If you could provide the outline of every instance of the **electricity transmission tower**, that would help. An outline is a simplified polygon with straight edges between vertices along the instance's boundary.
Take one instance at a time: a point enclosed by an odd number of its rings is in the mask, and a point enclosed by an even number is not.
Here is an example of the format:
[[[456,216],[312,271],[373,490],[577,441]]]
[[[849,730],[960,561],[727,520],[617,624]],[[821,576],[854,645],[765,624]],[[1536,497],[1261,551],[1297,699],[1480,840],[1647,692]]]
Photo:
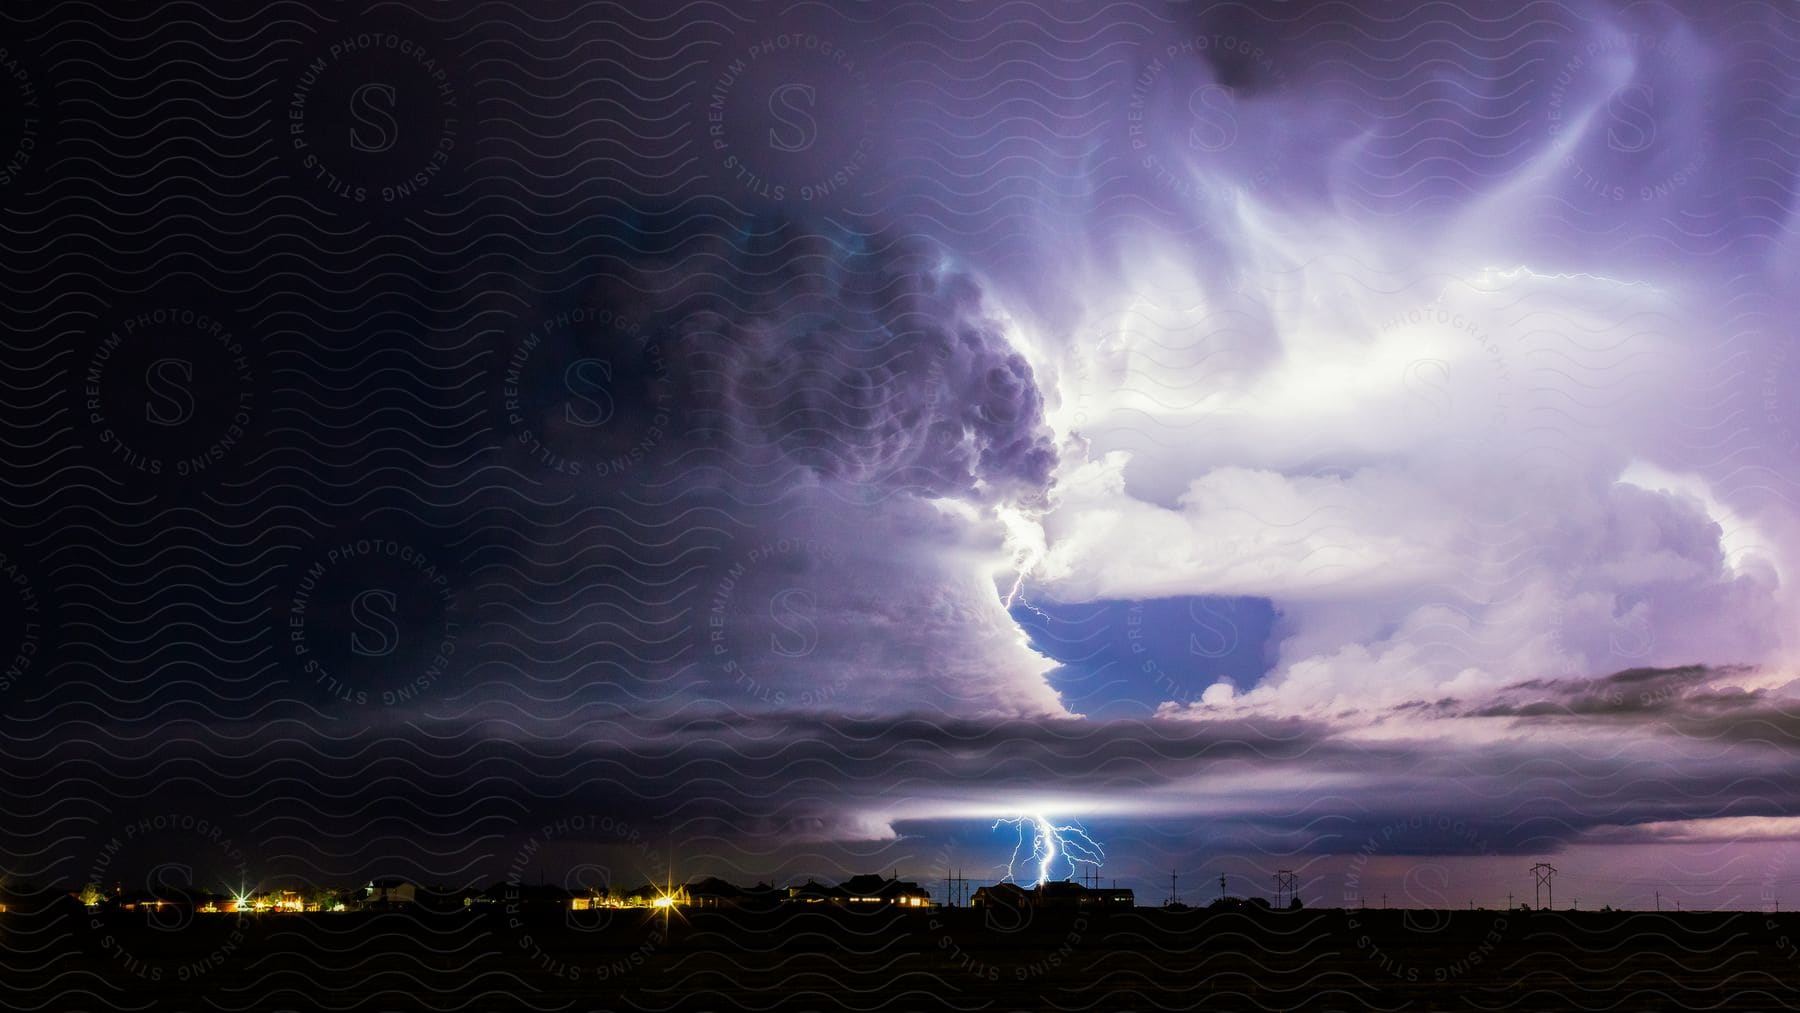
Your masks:
[[[1553,881],[1556,870],[1553,866],[1541,862],[1534,865],[1532,869],[1535,881],[1534,900],[1538,909],[1545,910],[1544,901],[1548,901],[1550,908],[1553,908]]]
[[[1278,870],[1275,875],[1276,887],[1276,896],[1275,909],[1284,909],[1283,897],[1290,903],[1297,898],[1297,876],[1292,870]]]

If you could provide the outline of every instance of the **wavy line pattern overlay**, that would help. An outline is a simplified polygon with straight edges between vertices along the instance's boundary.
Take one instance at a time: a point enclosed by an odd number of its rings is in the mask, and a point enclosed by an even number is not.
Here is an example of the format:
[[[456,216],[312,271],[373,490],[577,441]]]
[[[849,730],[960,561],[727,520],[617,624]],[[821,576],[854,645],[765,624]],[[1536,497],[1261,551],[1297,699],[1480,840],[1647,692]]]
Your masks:
[[[1359,4],[1336,0],[846,0],[335,0],[127,5],[19,0],[0,9],[0,407],[0,1006],[29,1010],[1796,1009],[1800,816],[1800,351],[1795,350],[1800,10],[1777,0]]]

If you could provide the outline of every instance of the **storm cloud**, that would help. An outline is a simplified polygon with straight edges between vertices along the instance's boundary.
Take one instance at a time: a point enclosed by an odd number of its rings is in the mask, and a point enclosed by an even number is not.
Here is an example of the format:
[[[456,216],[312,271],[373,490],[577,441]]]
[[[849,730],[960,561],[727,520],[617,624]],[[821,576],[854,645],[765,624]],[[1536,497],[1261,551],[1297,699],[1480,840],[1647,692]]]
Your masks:
[[[1496,904],[1533,854],[1594,876],[1590,897],[1642,902],[1644,883],[1605,879],[1603,847],[1635,846],[1673,872],[1762,859],[1795,818],[1796,442],[1794,20],[1777,6],[1588,2],[1500,12],[1435,8],[1419,16],[1338,4],[872,5],[389,7],[268,23],[33,20],[18,57],[43,117],[6,119],[0,144],[40,154],[0,182],[10,315],[5,576],[6,812],[42,821],[0,842],[9,863],[46,882],[78,873],[105,820],[158,807],[238,822],[268,877],[492,880],[537,828],[591,815],[625,820],[688,868],[744,878],[1004,862],[1007,817],[1084,819],[1121,877],[1152,895],[1172,867],[1256,878],[1300,864],[1309,898],[1342,900],[1355,862],[1457,861],[1457,882]],[[394,88],[394,145],[344,110],[365,78]],[[218,59],[168,60],[176,36]],[[171,117],[162,102],[210,103],[208,115]]]

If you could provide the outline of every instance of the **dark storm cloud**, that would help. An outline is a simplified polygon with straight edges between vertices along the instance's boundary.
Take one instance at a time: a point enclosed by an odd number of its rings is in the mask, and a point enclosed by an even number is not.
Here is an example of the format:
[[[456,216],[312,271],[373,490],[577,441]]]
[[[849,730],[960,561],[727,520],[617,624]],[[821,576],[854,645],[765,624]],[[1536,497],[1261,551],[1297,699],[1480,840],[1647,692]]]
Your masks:
[[[1781,732],[1758,710],[1690,732],[1650,718],[1622,738],[1613,717],[1590,719],[1609,736],[1365,740],[1315,722],[1258,720],[1195,722],[992,720],[894,716],[868,720],[778,713],[649,720],[612,708],[590,709],[576,722],[494,720],[404,736],[351,733],[332,738],[295,724],[271,739],[203,738],[195,726],[172,725],[168,737],[123,745],[86,738],[48,745],[14,755],[21,781],[110,786],[120,794],[103,811],[77,793],[62,805],[68,816],[117,824],[157,812],[240,813],[235,822],[266,874],[355,877],[379,866],[392,838],[443,843],[406,853],[409,874],[484,882],[531,829],[582,814],[609,814],[670,845],[704,839],[716,860],[752,867],[787,841],[819,846],[888,840],[902,825],[914,834],[977,825],[1039,805],[1086,812],[1146,853],[1120,853],[1134,863],[1161,846],[1266,854],[1344,855],[1399,825],[1382,843],[1388,854],[1542,854],[1637,824],[1800,813],[1800,728]]]
[[[507,433],[506,463],[532,484],[523,527],[498,507],[471,584],[493,608],[469,673],[433,696],[456,718],[506,700],[632,701],[650,718],[684,706],[869,710],[910,698],[915,707],[1043,712],[1056,706],[1043,686],[1016,688],[1038,662],[1009,638],[998,597],[945,556],[983,536],[965,519],[929,505],[944,498],[978,509],[1042,500],[1055,460],[1037,382],[973,277],[931,241],[894,232],[860,233],[821,222],[769,218],[731,231],[691,224],[662,237],[669,248],[625,258],[605,273],[548,275],[518,286],[522,325],[491,336],[496,367],[490,400]]]
[[[756,487],[798,466],[828,481],[897,489],[924,495],[994,499],[1043,494],[1055,459],[1043,417],[1043,397],[1026,362],[1010,345],[973,275],[952,265],[935,243],[888,233],[819,232],[796,224],[753,236],[717,237],[703,241],[674,261],[637,272],[618,287],[630,289],[621,310],[666,338],[674,379],[701,435],[728,441],[732,464],[751,466],[722,480]]]
[[[1430,814],[1399,850],[1521,854],[1648,822],[1793,813],[1798,720],[1778,692],[1719,669],[1639,669],[1592,681],[1518,682],[1565,659],[1587,668],[1771,655],[1787,630],[1778,563],[1793,556],[1789,278],[1791,19],[1769,7],[1529,6],[1506,16],[1440,6],[1424,19],[1321,1],[1283,5],[709,6],[690,24],[656,5],[367,12],[228,22],[38,18],[20,43],[49,122],[28,182],[0,193],[11,285],[9,562],[23,563],[5,645],[37,659],[6,687],[7,857],[62,876],[119,823],[165,808],[229,818],[264,869],[327,882],[383,872],[453,881],[495,879],[524,831],[591,812],[626,819],[690,853],[787,854],[797,842],[867,843],[905,823],[942,831],[1050,798],[1210,848],[1325,855]],[[1089,476],[1086,505],[1111,527],[1062,576],[1073,600],[1254,594],[1284,619],[1249,622],[1229,675],[1256,685],[1264,639],[1327,721],[1189,713],[1195,722],[1001,718],[1059,713],[1042,675],[1061,608],[1023,634],[994,595],[998,505],[1037,506],[1072,486],[1045,421],[1074,403],[1094,461],[1128,449],[1136,462]],[[439,55],[446,79],[397,77],[412,130],[358,181],[344,69],[309,93],[329,173],[293,145],[293,96],[315,62],[367,26]],[[1487,330],[1396,339],[1396,369],[1344,383],[1364,359],[1342,336],[1409,308],[1356,301],[1475,273]],[[108,334],[148,315],[204,307],[247,353],[171,328],[87,378]],[[1382,537],[1347,542],[1374,588],[1349,587],[1343,611],[1283,607],[1341,545],[1344,520]],[[164,475],[130,441],[170,418],[168,354],[196,366],[197,430],[173,433]],[[1150,651],[1186,699],[1211,686],[1224,646]],[[1561,498],[1520,492],[1519,466],[1547,457],[1587,478]],[[1696,477],[1690,491],[1616,481],[1635,457]],[[768,98],[819,95],[816,144]],[[1474,409],[1418,421],[1410,360],[1429,363],[1426,405]],[[425,166],[424,190],[385,202],[382,180]],[[1178,527],[1135,503],[1175,504],[1185,491],[1202,507]],[[1479,667],[1506,688],[1491,697],[1446,684]],[[1256,403],[1231,384],[1265,373],[1281,396]],[[1320,545],[1293,540],[1302,516],[1330,525]],[[388,68],[394,52],[355,46],[356,67]],[[219,49],[216,59],[168,60],[174,42]],[[1651,96],[1668,115],[1637,153]],[[251,428],[211,455],[244,404]],[[1066,353],[1105,346],[1074,379]]]
[[[936,805],[960,795],[991,792],[997,810],[1008,794],[1052,782],[1086,793],[1151,788],[1199,768],[1297,764],[1321,744],[1317,730],[1296,722],[1220,723],[1214,728],[1171,728],[1137,723],[1097,726],[1076,722],[895,719],[852,720],[783,715],[733,720],[644,720],[621,715],[524,727],[504,721],[483,722],[429,736],[350,733],[335,738],[296,724],[269,740],[218,741],[175,723],[164,738],[124,746],[83,738],[15,756],[20,780],[60,779],[69,789],[106,783],[121,793],[105,805],[79,791],[60,804],[76,825],[121,826],[154,813],[239,814],[233,823],[265,875],[364,877],[396,838],[439,844],[410,850],[403,859],[411,874],[443,879],[487,876],[502,843],[539,824],[581,813],[608,813],[667,839],[686,841],[717,833],[733,847],[759,848],[798,837],[813,840],[862,838],[884,819],[869,807],[918,797]]]
[[[1630,722],[1662,719],[1688,726],[1691,722],[1720,716],[1741,719],[1774,703],[1762,689],[1745,690],[1731,684],[1733,676],[1754,674],[1752,669],[1741,667],[1710,668],[1699,664],[1668,669],[1636,668],[1589,680],[1530,680],[1504,688],[1496,701],[1467,712],[1471,717],[1493,717],[1599,719],[1614,718]]]

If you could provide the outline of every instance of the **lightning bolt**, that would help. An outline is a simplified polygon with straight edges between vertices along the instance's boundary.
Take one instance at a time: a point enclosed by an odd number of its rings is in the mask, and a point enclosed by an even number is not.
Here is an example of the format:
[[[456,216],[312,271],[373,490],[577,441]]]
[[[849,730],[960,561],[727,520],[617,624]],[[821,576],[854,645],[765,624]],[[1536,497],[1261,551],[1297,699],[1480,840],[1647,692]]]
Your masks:
[[[995,513],[1006,531],[1005,542],[1012,552],[1012,564],[1016,575],[1003,600],[1004,607],[1010,610],[1022,591],[1024,580],[1043,558],[1047,551],[1046,539],[1042,526],[1024,511],[1012,506],[1000,506]]]
[[[1103,849],[1077,822],[1059,826],[1043,815],[1022,815],[996,820],[992,829],[997,830],[1004,826],[1015,828],[1017,840],[1001,882],[1016,882],[1015,868],[1022,862],[1021,855],[1029,845],[1029,852],[1022,858],[1025,863],[1036,862],[1038,875],[1032,886],[1051,880],[1053,867],[1059,858],[1066,864],[1070,875],[1081,865],[1090,865],[1098,870],[1105,858]]]
[[[1021,590],[1023,581],[1028,571],[1027,567],[1021,565],[1013,583],[1003,598],[1003,606],[1009,611],[1012,607],[1015,599]]]
[[[1029,599],[1021,596],[1015,604],[1028,610],[1046,622],[1053,621],[1052,617],[1030,601]]]

